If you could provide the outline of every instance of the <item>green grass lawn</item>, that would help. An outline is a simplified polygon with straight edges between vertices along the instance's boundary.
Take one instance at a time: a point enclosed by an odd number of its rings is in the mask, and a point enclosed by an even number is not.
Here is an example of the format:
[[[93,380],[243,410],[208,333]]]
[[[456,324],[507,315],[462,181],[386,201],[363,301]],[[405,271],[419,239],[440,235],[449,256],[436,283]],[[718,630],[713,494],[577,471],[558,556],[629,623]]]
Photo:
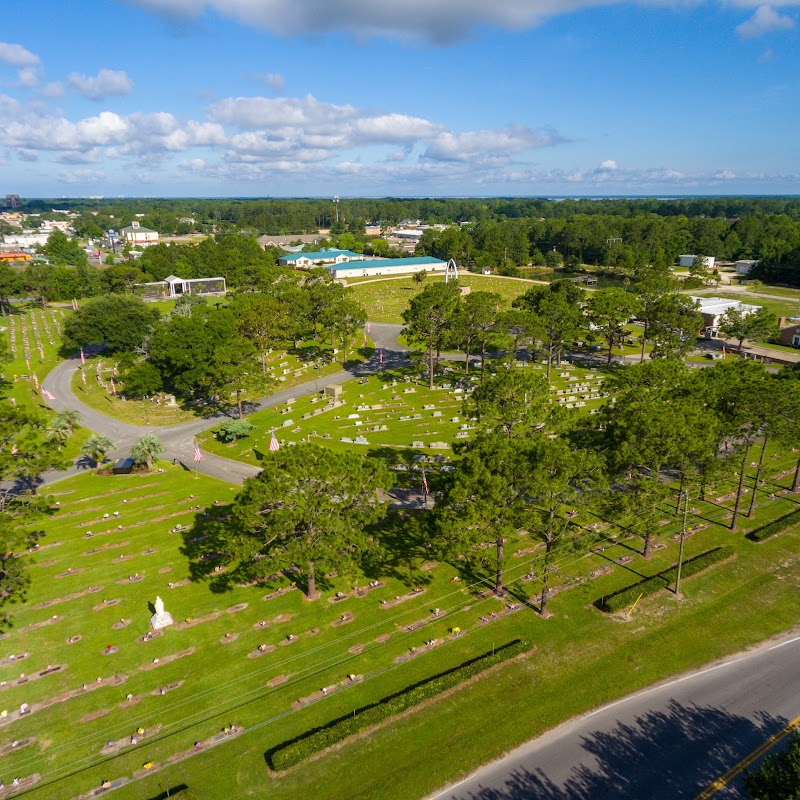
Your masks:
[[[444,275],[429,275],[422,284],[415,282],[411,277],[358,282],[352,285],[356,299],[364,305],[369,319],[374,322],[395,323],[402,323],[402,313],[410,301],[427,283],[444,281]],[[499,293],[504,307],[510,307],[512,301],[534,285],[527,280],[460,272],[459,283],[470,287],[472,291],[487,291]]]
[[[772,299],[755,296],[746,292],[727,292],[723,289],[719,290],[704,290],[691,293],[700,296],[710,296],[739,301],[745,304],[754,305],[763,307],[777,316],[793,316],[797,311],[797,301],[787,298],[784,300],[776,298]]]
[[[321,581],[322,598],[312,604],[282,576],[262,586],[229,585],[215,538],[236,488],[162,463],[160,473],[112,477],[88,475],[61,482],[48,491],[54,510],[37,554],[27,603],[13,608],[14,626],[4,637],[2,743],[34,740],[4,755],[2,777],[40,775],[29,797],[74,798],[106,781],[147,774],[146,763],[158,772],[115,793],[120,798],[150,797],[184,781],[191,789],[183,797],[267,796],[281,798],[415,798],[573,714],[670,674],[717,657],[796,624],[800,605],[797,532],[783,534],[758,546],[743,538],[746,531],[795,508],[797,498],[769,496],[790,482],[794,456],[770,451],[755,517],[732,534],[722,524],[730,510],[732,485],[716,486],[708,503],[692,502],[689,526],[704,526],[686,540],[687,558],[719,544],[733,544],[738,559],[684,582],[682,602],[665,592],[641,603],[629,625],[603,615],[591,605],[596,598],[669,566],[676,560],[678,520],[666,504],[659,542],[665,545],[646,561],[637,554],[638,539],[607,540],[622,531],[583,509],[555,554],[553,618],[544,623],[526,603],[538,593],[538,550],[530,534],[506,542],[508,599],[478,595],[493,567],[492,547],[475,573],[432,562],[418,514],[392,513],[380,533],[381,553],[368,572]],[[279,778],[268,774],[263,751],[307,730],[517,637],[529,638],[537,649],[528,657],[422,710]],[[160,595],[177,624],[145,642],[154,596]],[[246,730],[236,741],[195,749],[232,723]],[[360,599],[350,593],[374,580],[383,583]],[[579,540],[593,541],[604,549],[584,555]],[[34,712],[18,719],[19,704],[28,703]],[[160,769],[182,753],[195,756]],[[425,590],[398,603],[414,586]],[[513,601],[523,605],[518,611],[502,613]],[[48,665],[65,669],[37,677]]]
[[[124,398],[124,385],[119,386],[117,395],[111,394],[110,385],[115,365],[113,358],[95,357],[87,360],[84,370],[86,381],[84,385],[80,369],[75,372],[72,381],[73,392],[87,405],[109,416],[132,425],[175,425],[211,413],[214,409],[207,406],[185,402],[178,397],[174,406],[168,405],[163,393],[155,400]],[[263,390],[254,390],[243,393],[244,402],[253,402],[273,391],[288,388],[319,378],[321,382],[325,376],[339,371],[343,368],[341,362],[335,359],[343,357],[343,352],[326,344],[312,341],[304,343],[298,351],[277,351],[269,355],[266,360],[268,378]],[[372,341],[359,333],[353,340],[348,356],[348,363],[361,362],[373,353]],[[103,385],[97,379],[99,364]],[[231,396],[231,405],[235,405],[235,394]]]
[[[761,294],[787,298],[796,300],[800,300],[800,289],[766,284],[762,284],[756,291]]]
[[[272,429],[282,444],[316,441],[336,449],[349,449],[407,464],[413,452],[450,455],[452,443],[472,436],[476,424],[464,416],[462,406],[466,390],[474,383],[464,375],[463,361],[446,363],[446,372],[438,377],[434,391],[412,369],[390,370],[343,384],[342,405],[333,407],[324,396],[324,377],[319,380],[320,392],[247,417],[256,428],[250,436],[231,445],[217,441],[213,431],[197,437],[201,447],[219,455],[257,465],[267,454]],[[561,369],[554,367],[550,384],[556,401],[574,413],[584,413],[599,407],[604,400],[583,395],[601,395],[602,376],[599,372],[566,365]],[[545,371],[541,363],[526,368]],[[355,443],[356,437],[363,437],[367,444]],[[471,377],[477,379],[478,370],[472,369]]]
[[[40,304],[27,303],[14,305],[12,315],[0,318],[0,328],[6,328],[2,333],[11,347],[11,361],[3,365],[4,396],[14,401],[17,406],[26,407],[52,417],[56,413],[43,401],[40,391],[35,388],[34,375],[41,382],[45,377],[59,362],[60,330],[65,318],[72,311],[53,308],[42,309]],[[90,432],[79,425],[63,448],[64,457],[71,459],[79,455],[81,445]],[[27,353],[25,341],[27,337]]]

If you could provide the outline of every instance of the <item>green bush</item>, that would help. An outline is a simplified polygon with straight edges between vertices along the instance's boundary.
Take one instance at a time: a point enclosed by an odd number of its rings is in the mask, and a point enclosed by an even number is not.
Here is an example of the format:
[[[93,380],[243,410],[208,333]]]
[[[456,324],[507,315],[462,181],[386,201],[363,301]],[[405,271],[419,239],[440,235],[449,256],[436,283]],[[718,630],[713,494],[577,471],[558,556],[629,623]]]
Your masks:
[[[220,441],[227,442],[235,442],[239,439],[247,437],[254,429],[254,425],[246,420],[231,420],[223,425],[218,432],[217,437]]]
[[[677,575],[677,565],[609,595],[601,598],[594,604],[601,610],[612,614],[633,604],[641,596],[648,596],[668,587],[675,582]],[[683,562],[681,577],[689,577],[698,573],[705,569],[734,555],[735,549],[729,545],[710,550]]]
[[[746,538],[756,542],[761,542],[772,536],[782,532],[788,528],[795,524],[800,523],[800,509],[798,509],[765,525],[749,533]]]
[[[268,753],[267,757],[273,769],[277,771],[285,770],[300,763],[315,754],[343,740],[390,718],[468,680],[492,666],[528,651],[532,647],[528,641],[515,640],[503,646],[452,669],[404,689],[373,704],[356,710],[351,714],[311,730],[291,741],[278,746]]]

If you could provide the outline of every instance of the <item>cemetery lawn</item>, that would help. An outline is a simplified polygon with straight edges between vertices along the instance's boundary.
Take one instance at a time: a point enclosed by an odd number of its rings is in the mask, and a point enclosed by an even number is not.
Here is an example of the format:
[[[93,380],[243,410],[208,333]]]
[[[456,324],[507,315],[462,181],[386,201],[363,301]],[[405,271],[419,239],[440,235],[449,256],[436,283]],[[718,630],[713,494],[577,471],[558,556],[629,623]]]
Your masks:
[[[109,378],[113,377],[114,358],[87,358],[84,372],[87,380],[84,386],[80,369],[76,370],[72,379],[73,392],[87,405],[109,416],[131,425],[150,426],[163,426],[179,424],[213,412],[213,407],[176,399],[176,405],[167,405],[166,393],[158,393],[158,403],[154,400],[122,398],[124,394],[124,386],[119,384],[117,396],[111,395]],[[269,355],[266,360],[269,379],[262,391],[243,392],[243,403],[252,403],[273,391],[304,383],[318,376],[321,384],[325,376],[340,371],[343,367],[341,363],[333,360],[332,347],[315,342],[304,342],[298,352],[276,352]],[[372,342],[368,337],[366,347],[354,347],[348,358],[348,364],[357,363],[369,357],[373,353]],[[105,386],[100,385],[97,379],[98,362]],[[353,342],[360,344],[365,340],[360,332]],[[231,407],[235,412],[235,392],[231,398]],[[318,352],[322,358],[315,358],[312,354]],[[313,368],[316,363],[320,364],[320,370]]]
[[[428,275],[423,283],[417,283],[410,277],[397,279],[387,278],[383,280],[363,281],[351,285],[355,298],[365,306],[369,320],[374,322],[393,323],[402,323],[402,312],[407,307],[409,300],[431,282],[444,282],[444,275]],[[496,276],[485,276],[473,273],[459,272],[459,284],[470,287],[472,291],[486,291],[500,293],[504,309],[510,307],[512,301],[536,284],[524,279],[508,278]]]
[[[462,408],[465,390],[456,387],[460,380],[466,388],[475,383],[479,373],[471,369],[469,378],[465,377],[461,360],[444,365],[449,372],[436,378],[436,389],[430,390],[426,381],[412,380],[419,375],[412,368],[389,370],[343,384],[342,405],[334,407],[324,395],[324,379],[319,380],[319,392],[297,397],[294,401],[250,415],[247,420],[256,427],[250,436],[230,444],[218,441],[213,430],[197,436],[201,448],[218,455],[256,465],[269,456],[268,449],[272,429],[282,444],[313,441],[335,449],[354,449],[367,455],[383,457],[392,462],[408,462],[412,453],[441,454],[450,457],[452,442],[470,438],[476,424],[464,416]],[[586,413],[601,406],[601,372],[565,365],[562,370],[554,366],[551,378],[552,392],[571,413]],[[543,364],[535,364],[527,368],[545,371]],[[495,364],[487,363],[487,375]]]
[[[72,311],[49,307],[43,310],[40,303],[13,304],[12,314],[0,318],[0,328],[5,328],[2,334],[10,344],[12,360],[2,366],[5,396],[15,402],[17,406],[25,407],[51,418],[56,414],[43,400],[39,390],[35,389],[34,374],[41,381],[59,362],[58,349],[60,345],[60,328],[66,315]],[[91,432],[77,425],[61,452],[67,460],[80,456],[80,448]],[[24,336],[27,336],[29,370],[26,361]],[[40,355],[38,344],[43,349]]]
[[[15,623],[4,638],[1,742],[35,740],[4,755],[1,778],[41,776],[27,797],[53,800],[76,798],[103,782],[147,776],[115,791],[115,798],[152,797],[184,782],[190,789],[177,797],[222,798],[247,795],[280,798],[416,798],[569,717],[659,679],[735,651],[796,624],[800,607],[800,527],[757,545],[744,538],[744,533],[797,507],[797,496],[768,497],[790,483],[794,457],[782,458],[770,448],[755,517],[734,534],[721,525],[730,510],[733,484],[717,487],[707,503],[691,502],[686,558],[726,543],[736,547],[737,558],[685,581],[681,603],[666,591],[641,603],[629,625],[600,613],[592,605],[597,598],[670,566],[676,561],[678,521],[665,504],[659,548],[648,561],[638,555],[639,540],[605,541],[620,530],[582,509],[572,535],[589,538],[605,549],[581,557],[565,542],[557,548],[552,620],[542,621],[528,604],[538,591],[539,579],[526,579],[541,551],[530,535],[521,534],[507,542],[506,599],[484,592],[483,575],[432,562],[417,513],[392,513],[378,535],[384,549],[370,572],[321,580],[322,598],[311,604],[283,575],[260,585],[240,586],[225,573],[217,536],[237,488],[160,462],[163,472],[113,477],[82,475],[44,489],[54,504],[36,560],[26,604],[12,608]],[[531,655],[287,774],[270,775],[263,753],[288,739],[517,637],[533,642]],[[177,623],[149,641],[143,641],[156,594]],[[245,729],[242,734],[211,748],[211,738],[232,723]],[[352,591],[376,580],[382,584],[359,598]],[[492,573],[493,549],[486,549],[485,575]],[[29,703],[33,713],[18,718],[20,703]]]

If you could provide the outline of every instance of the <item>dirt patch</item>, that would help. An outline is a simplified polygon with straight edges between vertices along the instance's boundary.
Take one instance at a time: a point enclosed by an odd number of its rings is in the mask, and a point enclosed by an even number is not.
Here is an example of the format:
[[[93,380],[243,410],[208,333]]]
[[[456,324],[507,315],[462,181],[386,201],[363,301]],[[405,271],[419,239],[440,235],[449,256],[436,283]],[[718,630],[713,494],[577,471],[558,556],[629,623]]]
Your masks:
[[[87,723],[100,718],[110,713],[110,709],[103,709],[84,715],[80,720],[81,723]]]
[[[104,600],[103,603],[97,605],[93,607],[93,611],[99,611],[103,609],[119,605],[123,601],[119,598],[108,600]]]

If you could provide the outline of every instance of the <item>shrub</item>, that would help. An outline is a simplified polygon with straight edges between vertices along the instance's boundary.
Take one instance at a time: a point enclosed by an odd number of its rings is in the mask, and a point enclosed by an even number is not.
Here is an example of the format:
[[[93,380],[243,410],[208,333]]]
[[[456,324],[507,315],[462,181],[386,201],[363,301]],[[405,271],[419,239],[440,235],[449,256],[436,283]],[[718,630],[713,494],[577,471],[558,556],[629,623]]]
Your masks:
[[[248,437],[254,428],[251,423],[245,420],[231,420],[223,425],[218,432],[218,440],[225,442],[234,442],[241,438]]]
[[[601,598],[594,604],[601,610],[610,613],[614,613],[631,605],[641,596],[646,597],[670,586],[677,578],[677,565],[609,595]],[[735,549],[730,546],[724,546],[707,551],[683,562],[681,573],[683,577],[690,577],[734,555]]]
[[[524,640],[515,640],[503,646],[452,669],[409,687],[368,706],[356,710],[350,715],[336,719],[320,727],[313,729],[293,740],[278,746],[267,754],[271,767],[277,771],[287,770],[315,754],[345,739],[392,717],[468,680],[495,665],[528,651],[532,645]]]
[[[756,542],[761,542],[772,536],[782,532],[795,524],[800,523],[800,508],[787,514],[749,533],[746,538]]]

